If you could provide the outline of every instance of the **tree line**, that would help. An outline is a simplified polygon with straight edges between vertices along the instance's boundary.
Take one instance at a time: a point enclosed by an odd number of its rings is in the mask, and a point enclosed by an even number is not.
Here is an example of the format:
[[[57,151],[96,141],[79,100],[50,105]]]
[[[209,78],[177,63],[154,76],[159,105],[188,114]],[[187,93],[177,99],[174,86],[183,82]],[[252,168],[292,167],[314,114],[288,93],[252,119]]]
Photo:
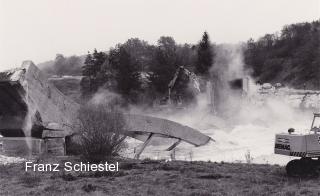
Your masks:
[[[93,52],[88,52],[82,70],[82,75],[86,77],[81,84],[82,88],[82,93],[84,97],[89,98],[102,87],[113,92],[120,93],[127,103],[149,103],[166,95],[168,90],[168,85],[174,76],[176,71],[179,66],[184,66],[189,70],[203,77],[209,77],[209,70],[214,60],[214,51],[207,32],[205,32],[198,44],[194,45],[186,44],[177,44],[173,38],[168,36],[164,36],[160,37],[156,45],[152,45],[144,41],[137,38],[128,39],[125,43],[117,45],[106,52],[94,50]],[[192,93],[188,89],[188,78],[184,78],[176,85],[175,90],[181,94],[185,95],[186,99],[191,96],[192,98]]]
[[[280,33],[267,34],[255,41],[252,39],[248,40],[244,54],[246,67],[252,70],[252,74],[256,79],[262,83],[269,82],[274,83],[278,82],[297,88],[320,89],[320,20],[316,20],[318,21],[293,24],[284,26]]]
[[[160,37],[156,44],[150,44],[146,41],[135,38],[130,39],[123,43],[104,51],[97,51],[96,49],[84,56],[76,57],[78,56],[65,57],[59,54],[54,61],[50,62],[50,66],[46,66],[46,72],[52,75],[81,75],[85,76],[81,84],[83,98],[88,99],[93,95],[101,88],[107,89],[121,95],[127,103],[151,103],[155,100],[165,97],[168,92],[168,85],[179,66],[184,66],[189,70],[195,73],[206,80],[210,77],[218,77],[219,73],[210,73],[210,68],[216,70],[211,66],[217,61],[218,66],[222,66],[215,54],[220,47],[211,43],[208,33],[205,31],[197,44],[177,44],[173,38],[169,36],[164,36]],[[296,88],[320,89],[320,22],[318,21],[293,24],[284,26],[280,32],[265,35],[257,40],[249,39],[246,43],[241,46],[243,50],[245,69],[251,71],[251,75],[260,83],[281,83]],[[190,103],[194,98],[194,94],[190,91],[189,84],[189,79],[180,75],[175,87],[175,95],[181,97]]]
[[[57,76],[69,75],[72,76],[78,76],[82,74],[81,72],[81,68],[83,65],[84,61],[84,57],[82,56],[75,56],[75,55],[68,57],[66,57],[62,54],[57,54],[55,59],[53,61],[49,61],[38,64],[39,68],[41,68],[44,72],[50,76],[56,75]]]

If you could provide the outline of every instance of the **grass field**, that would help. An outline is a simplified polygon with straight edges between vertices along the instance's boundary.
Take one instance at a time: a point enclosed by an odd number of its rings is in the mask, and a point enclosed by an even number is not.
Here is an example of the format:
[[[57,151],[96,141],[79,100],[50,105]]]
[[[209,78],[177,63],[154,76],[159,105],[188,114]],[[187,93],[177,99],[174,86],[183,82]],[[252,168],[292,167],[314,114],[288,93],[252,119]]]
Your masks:
[[[320,195],[320,181],[318,177],[314,178],[291,178],[287,177],[284,167],[275,165],[261,165],[251,164],[229,163],[196,162],[174,161],[170,162],[147,160],[138,161],[134,160],[119,160],[120,167],[118,172],[71,172],[67,173],[62,170],[59,172],[25,172],[25,163],[5,165],[0,165],[0,195],[115,195],[164,195],[168,196],[173,195],[191,196],[220,195],[285,195],[289,196],[294,195]],[[56,161],[48,160],[46,162],[58,162]],[[62,163],[65,160],[58,160]]]

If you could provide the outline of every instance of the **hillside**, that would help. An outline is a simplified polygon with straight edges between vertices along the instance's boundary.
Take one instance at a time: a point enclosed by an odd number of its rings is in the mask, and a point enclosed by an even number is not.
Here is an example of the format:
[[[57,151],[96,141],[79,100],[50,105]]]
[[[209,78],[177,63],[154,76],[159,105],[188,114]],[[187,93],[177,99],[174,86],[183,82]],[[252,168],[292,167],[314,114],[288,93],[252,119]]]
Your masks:
[[[280,33],[268,34],[255,41],[251,39],[247,42],[245,54],[245,61],[247,68],[251,70],[254,77],[262,83],[268,82],[273,83],[279,82],[296,88],[320,89],[320,20],[316,20],[318,21],[293,24],[284,26]]]
[[[320,187],[319,177],[303,179],[290,178],[286,176],[284,167],[273,165],[261,165],[249,164],[227,163],[194,162],[174,161],[170,162],[146,160],[142,161],[132,160],[121,160],[119,168],[120,171],[114,173],[102,172],[75,172],[71,173],[61,172],[24,172],[24,163],[7,165],[0,165],[0,195],[41,195],[45,192],[48,195],[112,195],[181,195],[185,196],[226,195],[311,195],[320,195]],[[51,160],[50,163],[56,163],[56,161]]]

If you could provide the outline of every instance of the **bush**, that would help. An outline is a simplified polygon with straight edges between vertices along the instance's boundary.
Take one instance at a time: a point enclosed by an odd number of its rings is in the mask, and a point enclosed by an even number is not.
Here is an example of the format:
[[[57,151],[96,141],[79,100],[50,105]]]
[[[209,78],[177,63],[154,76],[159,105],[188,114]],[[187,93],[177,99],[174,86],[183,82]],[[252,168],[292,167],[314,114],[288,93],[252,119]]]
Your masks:
[[[96,105],[88,104],[80,108],[78,118],[79,124],[80,140],[79,144],[81,152],[80,153],[85,160],[92,162],[99,162],[107,160],[114,156],[118,155],[118,153],[126,147],[124,140],[126,136],[123,135],[125,128],[125,121],[122,113],[114,107],[107,105]]]
[[[66,149],[66,154],[69,155],[80,155],[81,153],[81,146],[78,141],[79,140],[77,136],[79,135],[69,135],[71,136],[67,136],[65,137]]]

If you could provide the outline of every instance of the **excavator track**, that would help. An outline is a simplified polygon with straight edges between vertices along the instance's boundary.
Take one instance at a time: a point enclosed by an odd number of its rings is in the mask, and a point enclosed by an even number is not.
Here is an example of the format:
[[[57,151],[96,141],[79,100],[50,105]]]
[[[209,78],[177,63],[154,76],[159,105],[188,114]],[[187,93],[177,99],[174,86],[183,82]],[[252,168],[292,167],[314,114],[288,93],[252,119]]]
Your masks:
[[[291,160],[286,166],[286,171],[288,176],[293,177],[310,177],[317,176],[319,175],[320,163],[319,159],[317,160],[316,160],[309,158],[303,158],[299,159]]]

